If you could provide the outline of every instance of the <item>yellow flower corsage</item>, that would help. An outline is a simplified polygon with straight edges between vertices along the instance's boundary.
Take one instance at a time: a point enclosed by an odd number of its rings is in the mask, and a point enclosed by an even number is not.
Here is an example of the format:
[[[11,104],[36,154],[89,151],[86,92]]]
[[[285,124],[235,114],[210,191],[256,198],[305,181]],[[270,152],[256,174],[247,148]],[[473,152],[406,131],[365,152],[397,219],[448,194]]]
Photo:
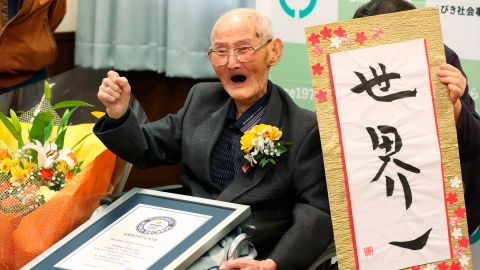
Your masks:
[[[264,124],[254,125],[249,131],[248,129],[240,139],[241,149],[247,154],[243,157],[253,166],[258,163],[263,167],[269,163],[276,164],[276,159],[282,154],[287,151],[288,146],[292,143],[280,140],[282,133],[277,127]]]

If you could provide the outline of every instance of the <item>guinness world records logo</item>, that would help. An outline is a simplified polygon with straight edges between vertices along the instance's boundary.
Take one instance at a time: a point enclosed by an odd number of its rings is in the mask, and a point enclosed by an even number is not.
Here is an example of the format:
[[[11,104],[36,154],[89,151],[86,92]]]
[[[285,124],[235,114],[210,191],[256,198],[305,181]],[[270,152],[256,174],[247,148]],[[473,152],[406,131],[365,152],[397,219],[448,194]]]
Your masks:
[[[153,234],[159,234],[167,231],[171,229],[176,225],[176,220],[173,218],[164,216],[160,216],[158,217],[154,217],[146,219],[139,223],[136,227],[137,232],[144,234],[150,235]]]

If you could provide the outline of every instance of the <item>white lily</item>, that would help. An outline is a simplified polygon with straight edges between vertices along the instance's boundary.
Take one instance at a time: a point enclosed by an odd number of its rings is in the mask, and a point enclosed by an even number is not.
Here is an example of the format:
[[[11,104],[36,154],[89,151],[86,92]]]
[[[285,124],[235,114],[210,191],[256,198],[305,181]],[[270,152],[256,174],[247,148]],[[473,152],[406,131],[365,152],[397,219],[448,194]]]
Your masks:
[[[66,162],[68,164],[69,168],[69,169],[73,169],[75,165],[76,165],[74,160],[68,155],[74,152],[73,151],[69,149],[63,149],[59,151],[59,156],[57,159],[57,160],[61,160]]]
[[[75,165],[75,161],[68,155],[73,152],[69,149],[65,149],[57,150],[57,145],[53,143],[47,142],[42,145],[37,139],[33,143],[29,143],[24,146],[23,149],[32,149],[37,152],[38,168],[51,168],[52,164],[56,161],[65,161],[68,165],[71,170]]]

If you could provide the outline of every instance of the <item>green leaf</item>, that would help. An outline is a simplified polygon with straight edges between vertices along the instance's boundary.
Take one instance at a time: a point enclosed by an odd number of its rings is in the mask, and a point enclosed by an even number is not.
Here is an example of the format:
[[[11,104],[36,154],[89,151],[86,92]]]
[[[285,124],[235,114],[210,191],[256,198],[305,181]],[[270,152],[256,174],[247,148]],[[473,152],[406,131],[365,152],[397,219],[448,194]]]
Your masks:
[[[260,165],[262,168],[266,166],[267,165],[269,164],[267,163],[272,163],[273,166],[274,164],[275,166],[276,162],[273,158],[269,157],[270,158],[265,157],[260,160]]]
[[[57,134],[59,134],[62,130],[62,129],[66,128],[66,127],[68,123],[69,119],[74,112],[78,107],[77,107],[71,110],[67,109],[66,109],[61,119],[58,127]]]
[[[64,141],[65,136],[67,128],[63,128],[59,134],[57,134],[57,139],[56,137],[55,144],[57,145],[57,149],[63,149]]]
[[[262,168],[266,166],[266,163],[267,165],[269,161],[267,160],[269,159],[264,158],[260,160],[260,165]]]
[[[45,127],[44,132],[44,141],[47,141],[50,137],[52,132],[53,126],[53,121],[51,121],[50,124]]]
[[[285,148],[280,148],[282,149],[278,149],[278,154],[281,155],[287,151],[289,149]]]
[[[30,141],[37,140],[42,143],[42,146],[45,142],[45,129],[52,121],[54,117],[54,115],[50,112],[40,112],[34,119],[33,124],[32,122],[32,127],[29,133],[29,137]]]
[[[44,93],[45,97],[49,102],[51,99],[51,89],[47,80],[45,80],[44,83]]]
[[[24,143],[21,134],[19,134],[16,130],[14,126],[10,121],[4,114],[0,112],[0,120],[10,132],[15,139],[17,140],[19,149],[20,148],[23,147]]]
[[[283,146],[288,147],[292,145],[293,143],[289,141],[279,141],[279,144]]]
[[[11,109],[10,110],[10,114],[13,126],[14,126],[16,131],[17,131],[18,134],[21,134],[21,125],[19,120],[15,112]]]
[[[280,155],[286,152],[287,151],[289,146],[293,144],[292,143],[287,141],[279,141],[277,145],[276,143],[275,149],[279,152]]]
[[[81,172],[81,169],[80,169],[84,161],[80,161],[77,166],[75,166],[72,170],[72,172],[75,174],[79,174],[77,173]]]
[[[84,145],[84,143],[78,143],[73,146],[75,147],[72,147],[72,150],[74,154],[75,155],[77,156],[79,152],[80,152]]]
[[[282,150],[289,149],[287,147],[281,144],[276,144],[275,148],[278,150]]]
[[[74,151],[74,149],[78,146],[86,139],[91,135],[92,135],[92,133],[88,133],[90,134],[87,134],[83,137],[73,146],[71,150]]]
[[[60,131],[60,129],[64,128],[68,122],[69,118],[72,114],[74,112],[72,112],[68,109],[66,109],[59,123],[57,133],[57,135]]]
[[[272,158],[267,159],[270,160],[268,161],[274,165],[276,164],[276,161]]]
[[[69,119],[78,107],[73,108],[72,110],[66,109],[61,119],[57,129],[57,137],[55,141],[55,142],[59,148],[60,149],[62,149],[64,145],[64,142],[66,131],[68,127],[67,126]]]
[[[88,103],[83,101],[77,100],[70,100],[66,101],[63,101],[56,104],[52,107],[54,110],[62,108],[73,107],[93,107],[94,105]]]
[[[26,149],[25,152],[25,154],[31,156],[30,162],[37,164],[38,162],[38,152],[36,150],[32,149]]]

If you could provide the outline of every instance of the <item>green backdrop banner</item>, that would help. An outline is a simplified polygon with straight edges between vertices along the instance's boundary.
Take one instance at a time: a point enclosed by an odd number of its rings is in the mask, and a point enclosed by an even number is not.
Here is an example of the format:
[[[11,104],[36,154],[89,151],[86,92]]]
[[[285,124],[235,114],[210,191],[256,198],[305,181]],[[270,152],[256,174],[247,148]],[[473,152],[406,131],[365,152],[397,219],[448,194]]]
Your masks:
[[[309,26],[351,19],[356,9],[369,0],[290,0],[260,0],[256,2],[256,7],[270,18],[273,26],[275,35],[281,37],[285,44],[283,59],[280,64],[272,69],[270,79],[285,88],[296,102],[301,106],[314,111],[313,93],[310,74],[311,70],[308,65],[304,33],[304,28]],[[438,6],[440,14],[444,42],[458,54],[461,60],[463,68],[467,75],[470,93],[476,104],[477,111],[480,111],[480,100],[478,92],[480,88],[480,51],[475,44],[480,44],[480,36],[477,31],[480,27],[480,0],[437,0],[433,1],[423,0],[410,1],[418,8],[429,6]]]

